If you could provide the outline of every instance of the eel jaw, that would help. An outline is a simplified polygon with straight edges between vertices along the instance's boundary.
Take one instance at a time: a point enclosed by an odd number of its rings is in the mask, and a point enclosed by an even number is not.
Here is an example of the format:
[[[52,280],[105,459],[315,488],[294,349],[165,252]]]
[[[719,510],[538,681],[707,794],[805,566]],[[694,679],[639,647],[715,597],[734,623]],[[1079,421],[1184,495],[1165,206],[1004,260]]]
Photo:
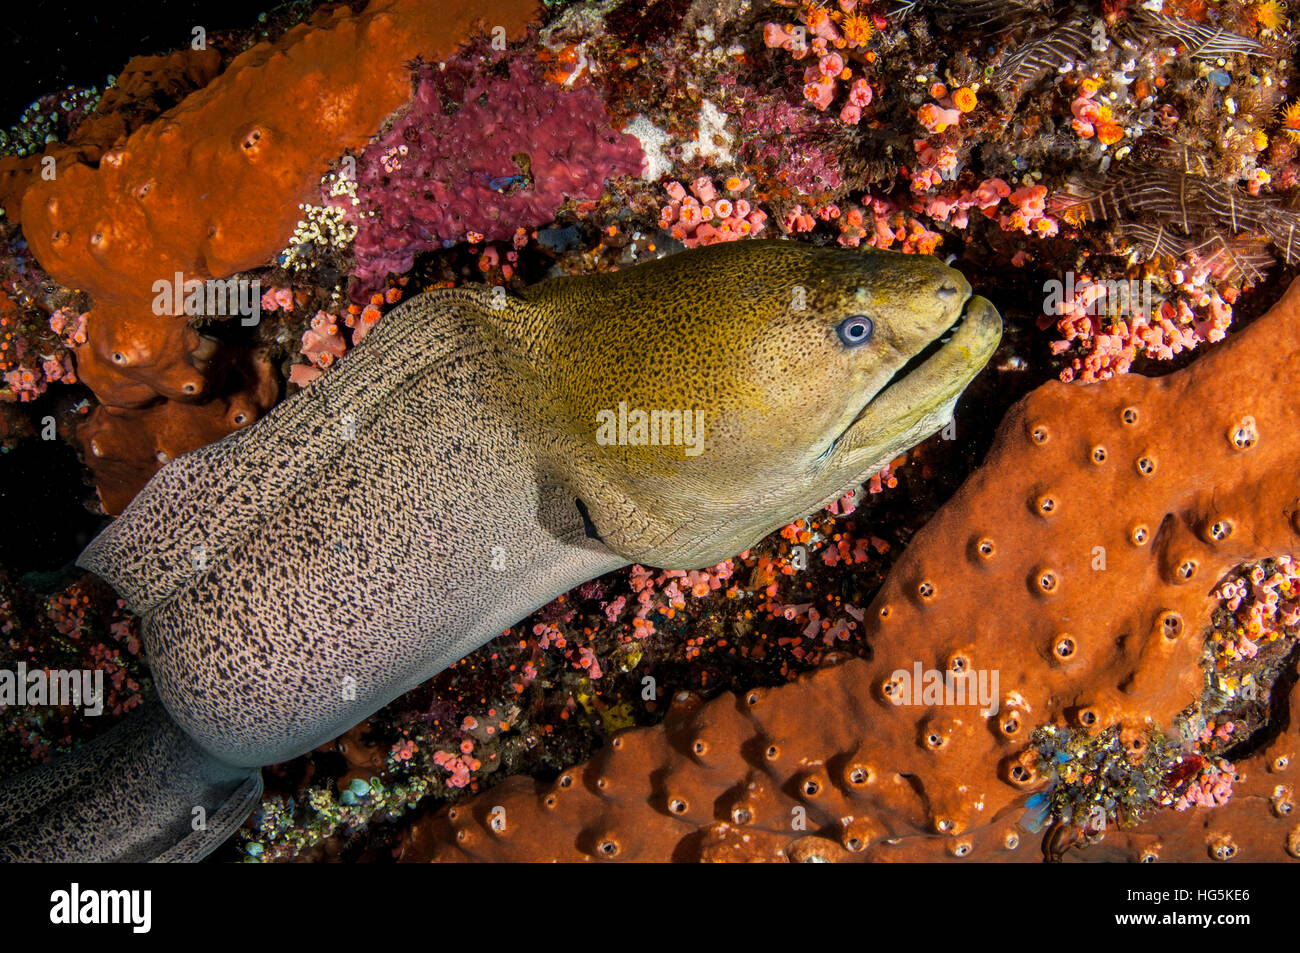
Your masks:
[[[956,400],[992,356],[1001,340],[1002,322],[999,313],[985,297],[971,297],[954,325],[950,340],[918,367],[886,387],[871,399],[837,441],[839,451],[847,453],[892,447],[897,437],[924,430],[926,422],[942,415]],[[928,436],[929,432],[920,432],[911,446]]]

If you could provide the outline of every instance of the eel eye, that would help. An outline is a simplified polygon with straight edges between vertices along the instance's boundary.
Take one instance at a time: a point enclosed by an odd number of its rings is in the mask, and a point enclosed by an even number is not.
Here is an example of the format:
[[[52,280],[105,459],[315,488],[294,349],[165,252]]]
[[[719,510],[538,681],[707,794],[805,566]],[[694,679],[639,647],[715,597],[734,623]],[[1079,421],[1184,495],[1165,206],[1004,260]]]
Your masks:
[[[871,338],[874,328],[873,322],[868,317],[861,315],[853,315],[841,322],[837,329],[840,339],[846,346],[855,347],[864,343]]]

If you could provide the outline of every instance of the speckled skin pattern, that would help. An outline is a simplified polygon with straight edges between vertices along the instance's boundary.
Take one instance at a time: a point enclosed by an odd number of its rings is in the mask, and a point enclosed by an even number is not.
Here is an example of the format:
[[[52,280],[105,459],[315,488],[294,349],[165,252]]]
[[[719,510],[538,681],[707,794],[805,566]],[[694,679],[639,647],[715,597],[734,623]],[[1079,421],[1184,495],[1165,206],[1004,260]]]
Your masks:
[[[630,560],[661,568],[701,568],[731,557],[781,526],[834,500],[945,424],[960,393],[992,354],[1001,337],[1001,318],[984,298],[972,298],[966,278],[931,257],[867,250],[821,248],[775,240],[717,244],[641,265],[628,271],[540,283],[523,294],[528,307],[509,310],[503,324],[524,343],[532,361],[546,367],[547,421],[562,422],[571,453],[568,471],[605,543]],[[594,441],[594,414],[624,402],[641,409],[699,409],[705,414],[705,452],[691,457],[680,447],[600,446]],[[965,318],[948,346],[881,393],[895,373],[958,320],[965,304]],[[855,348],[845,347],[835,329],[851,315],[866,315],[875,324],[871,340]]]
[[[211,759],[171,721],[165,710],[154,702],[72,755],[32,770],[0,786],[0,861],[189,861],[201,859],[237,829],[257,803],[262,789],[260,772],[229,768]]]
[[[427,296],[390,315],[344,363],[251,428],[167,465],[113,526],[86,550],[80,563],[110,581],[145,618],[144,635],[160,697],[181,727],[209,752],[228,763],[255,766],[286,760],[327,741],[579,582],[625,562],[587,535],[574,498],[547,469],[521,393],[496,368],[493,342],[478,325],[486,298],[470,292]]]
[[[894,372],[958,320],[971,291],[962,276],[931,258],[754,240],[705,248],[612,274],[544,282],[518,297],[472,289],[428,293],[392,312],[341,364],[253,426],[166,465],[79,562],[112,583],[138,615],[161,699],[179,727],[217,762],[249,769],[294,757],[334,737],[576,584],[635,560],[656,567],[698,568],[729,558],[769,532],[833,499],[947,421],[958,395],[993,353],[1001,320],[984,299],[971,299],[954,338],[926,363],[882,391]],[[634,408],[700,409],[705,420],[704,452],[689,457],[680,446],[597,446],[595,414],[624,400]],[[855,313],[871,316],[876,330],[868,343],[850,350],[836,335],[839,322]]]

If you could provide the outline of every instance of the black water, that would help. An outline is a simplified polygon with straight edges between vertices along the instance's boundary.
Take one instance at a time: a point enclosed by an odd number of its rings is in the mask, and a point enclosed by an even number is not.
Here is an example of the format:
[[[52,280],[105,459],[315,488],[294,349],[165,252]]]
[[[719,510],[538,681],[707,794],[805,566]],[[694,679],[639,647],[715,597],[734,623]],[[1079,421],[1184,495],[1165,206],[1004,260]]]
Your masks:
[[[6,82],[0,85],[0,128],[15,123],[27,105],[45,93],[57,91],[69,85],[103,87],[107,75],[116,75],[133,55],[169,52],[190,44],[194,26],[202,26],[209,35],[225,30],[246,29],[257,23],[258,15],[276,6],[275,0],[142,0],[97,3],[73,0],[41,0],[8,6],[0,20],[0,57]]]

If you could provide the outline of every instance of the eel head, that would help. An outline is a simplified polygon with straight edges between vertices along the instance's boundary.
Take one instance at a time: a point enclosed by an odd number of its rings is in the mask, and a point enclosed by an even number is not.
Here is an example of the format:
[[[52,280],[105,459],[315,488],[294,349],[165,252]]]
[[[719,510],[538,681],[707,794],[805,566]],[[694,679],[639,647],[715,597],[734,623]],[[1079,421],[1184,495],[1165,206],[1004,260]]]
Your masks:
[[[960,274],[933,257],[872,250],[821,248],[778,240],[718,244],[594,278],[560,279],[537,286],[528,296],[532,323],[548,327],[536,363],[557,406],[556,459],[606,545],[630,560],[662,568],[699,568],[733,556],[784,524],[808,514],[853,488],[950,420],[957,399],[995,351],[1001,336],[1000,314]]]

